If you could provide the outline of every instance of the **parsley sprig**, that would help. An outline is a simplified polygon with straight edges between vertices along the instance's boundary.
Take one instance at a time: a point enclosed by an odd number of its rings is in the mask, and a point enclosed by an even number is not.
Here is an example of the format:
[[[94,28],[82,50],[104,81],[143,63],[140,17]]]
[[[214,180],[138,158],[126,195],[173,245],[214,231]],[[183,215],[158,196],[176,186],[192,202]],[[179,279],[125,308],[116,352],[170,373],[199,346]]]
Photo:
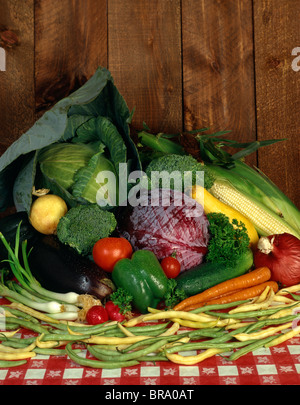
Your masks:
[[[209,223],[210,240],[208,246],[208,251],[206,255],[206,260],[209,262],[229,264],[236,262],[243,253],[248,249],[250,241],[247,230],[244,224],[235,219],[233,219],[231,223],[229,219],[224,213],[210,213],[206,215]]]

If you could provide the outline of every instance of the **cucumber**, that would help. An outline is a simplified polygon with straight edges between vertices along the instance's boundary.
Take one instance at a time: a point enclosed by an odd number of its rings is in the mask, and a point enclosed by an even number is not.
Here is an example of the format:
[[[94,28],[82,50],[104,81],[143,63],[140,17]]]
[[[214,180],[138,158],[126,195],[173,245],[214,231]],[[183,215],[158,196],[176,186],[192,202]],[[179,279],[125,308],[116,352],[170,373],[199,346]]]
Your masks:
[[[200,293],[205,290],[227,280],[243,275],[253,266],[253,254],[250,247],[240,258],[236,264],[232,265],[226,265],[219,263],[214,263],[206,262],[199,265],[180,274],[176,279],[178,289],[182,289],[188,297]]]

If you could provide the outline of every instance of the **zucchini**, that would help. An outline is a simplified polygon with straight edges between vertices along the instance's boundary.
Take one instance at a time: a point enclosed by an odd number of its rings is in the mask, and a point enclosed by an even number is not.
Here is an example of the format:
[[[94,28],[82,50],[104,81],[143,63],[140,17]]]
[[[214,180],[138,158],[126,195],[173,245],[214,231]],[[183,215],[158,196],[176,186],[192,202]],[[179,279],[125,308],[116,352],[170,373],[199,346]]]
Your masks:
[[[176,279],[178,289],[182,289],[188,297],[200,293],[209,288],[220,283],[244,274],[253,266],[253,254],[251,249],[249,248],[234,265],[226,265],[219,263],[206,262],[199,265],[180,274]]]

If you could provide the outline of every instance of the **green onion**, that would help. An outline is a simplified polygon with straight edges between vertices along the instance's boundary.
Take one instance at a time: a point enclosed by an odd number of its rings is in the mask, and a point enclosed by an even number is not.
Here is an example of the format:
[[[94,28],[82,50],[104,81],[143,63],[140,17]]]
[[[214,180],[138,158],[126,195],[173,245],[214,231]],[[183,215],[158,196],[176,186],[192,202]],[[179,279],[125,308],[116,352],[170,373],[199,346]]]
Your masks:
[[[21,222],[17,228],[16,235],[15,247],[14,252],[2,233],[0,231],[0,238],[2,242],[6,248],[8,252],[8,260],[7,260],[14,275],[24,289],[32,293],[38,294],[39,297],[49,300],[54,300],[62,303],[71,304],[77,304],[79,295],[73,292],[65,293],[59,293],[48,290],[42,287],[32,274],[28,264],[27,241],[23,241],[21,245],[23,264],[24,262],[24,268],[21,264],[18,257],[20,240],[20,230]]]

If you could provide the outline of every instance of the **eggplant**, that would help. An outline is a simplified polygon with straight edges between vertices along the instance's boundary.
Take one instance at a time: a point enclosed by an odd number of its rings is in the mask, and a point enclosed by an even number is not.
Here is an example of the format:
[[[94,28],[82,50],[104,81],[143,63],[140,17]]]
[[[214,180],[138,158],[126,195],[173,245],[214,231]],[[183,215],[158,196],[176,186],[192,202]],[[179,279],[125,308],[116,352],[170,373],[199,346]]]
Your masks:
[[[87,257],[82,256],[76,252],[73,248],[61,243],[55,235],[39,235],[38,237],[31,239],[29,245],[31,249],[28,258],[30,269],[33,275],[40,283],[45,288],[51,291],[62,293],[73,291],[79,294],[88,294],[102,300],[114,291],[115,287],[108,273],[103,270]]]

